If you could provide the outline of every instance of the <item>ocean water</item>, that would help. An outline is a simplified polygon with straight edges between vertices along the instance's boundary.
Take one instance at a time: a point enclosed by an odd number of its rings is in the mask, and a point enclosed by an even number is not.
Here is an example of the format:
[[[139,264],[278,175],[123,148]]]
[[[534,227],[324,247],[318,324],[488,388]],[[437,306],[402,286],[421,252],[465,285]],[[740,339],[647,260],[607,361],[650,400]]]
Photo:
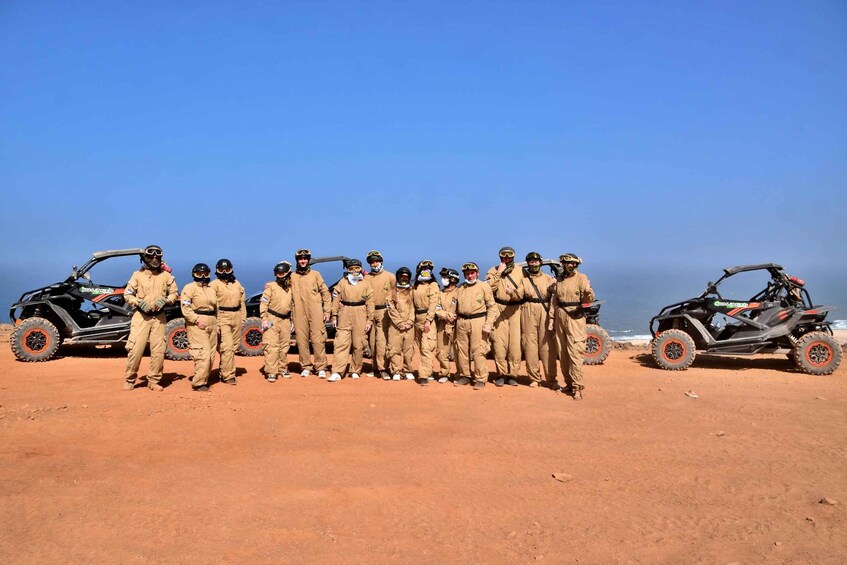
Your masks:
[[[582,270],[590,279],[598,299],[607,301],[600,310],[600,323],[615,340],[642,339],[649,338],[649,321],[663,306],[701,295],[708,281],[715,281],[722,273],[722,267],[677,268],[669,265],[658,268],[626,268],[616,265],[585,265]],[[804,279],[815,305],[835,306],[828,318],[836,329],[847,329],[847,269],[816,269],[799,272],[790,272]],[[67,277],[73,265],[58,269],[41,264],[27,267],[16,266],[0,268],[0,305],[8,306],[17,301],[23,292],[62,280]],[[112,285],[124,285],[138,264],[136,258],[115,258],[97,265],[91,273],[93,282]],[[719,287],[724,299],[747,300],[765,285],[767,274],[761,272],[738,274]],[[236,262],[236,274],[249,295],[261,292],[265,282],[272,279],[272,265],[265,265]],[[173,263],[173,273],[180,288],[190,281],[191,264]],[[318,267],[329,285],[341,276],[340,263],[330,263]],[[436,261],[437,269],[444,265],[459,268],[464,261]],[[404,264],[414,269],[415,261],[386,265],[392,271]],[[491,265],[478,262],[484,271]]]

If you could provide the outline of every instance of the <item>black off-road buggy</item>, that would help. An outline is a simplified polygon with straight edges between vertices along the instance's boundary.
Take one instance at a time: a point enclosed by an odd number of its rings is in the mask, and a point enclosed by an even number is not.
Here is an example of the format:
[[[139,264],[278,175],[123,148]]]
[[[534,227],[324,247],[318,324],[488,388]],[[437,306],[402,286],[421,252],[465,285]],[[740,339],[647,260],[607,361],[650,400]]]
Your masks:
[[[132,271],[139,267],[143,250],[139,248],[96,252],[80,267],[74,267],[65,281],[26,292],[11,306],[10,317],[16,327],[10,338],[12,351],[19,360],[32,362],[47,361],[55,356],[61,344],[94,345],[123,345],[128,339],[133,311],[126,306],[123,296],[125,285]],[[180,335],[178,327],[184,327],[179,306],[173,305],[165,308],[168,324],[168,348],[166,354],[169,358],[179,358],[179,350],[184,347],[187,356],[187,338],[183,329]],[[89,272],[93,270],[113,277],[113,283],[121,280],[124,284],[101,284],[93,282]],[[110,259],[122,268],[109,269],[99,265]],[[182,345],[178,339],[185,339]]]
[[[666,306],[650,322],[652,356],[659,367],[669,370],[685,370],[694,362],[696,351],[717,354],[787,353],[799,370],[809,374],[826,375],[836,370],[841,362],[842,349],[834,337],[829,323],[825,320],[832,307],[814,305],[803,281],[786,274],[781,265],[769,263],[728,268],[717,281],[708,283],[705,291],[698,297]],[[718,287],[736,274],[765,270],[771,276],[765,288],[747,300],[724,299]]]

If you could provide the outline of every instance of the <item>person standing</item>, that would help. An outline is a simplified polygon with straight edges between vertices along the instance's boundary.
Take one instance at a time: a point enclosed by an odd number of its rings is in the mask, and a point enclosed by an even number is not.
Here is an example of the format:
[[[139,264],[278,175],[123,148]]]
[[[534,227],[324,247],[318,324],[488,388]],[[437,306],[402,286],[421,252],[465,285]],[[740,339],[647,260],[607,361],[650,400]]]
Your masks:
[[[132,275],[124,291],[124,298],[127,305],[135,310],[131,320],[130,332],[126,347],[128,354],[123,390],[130,390],[134,388],[142,357],[148,344],[150,348],[150,358],[147,381],[148,388],[155,391],[164,390],[160,383],[162,376],[166,344],[165,340],[166,318],[164,307],[176,303],[178,296],[178,289],[172,275],[162,269],[163,249],[155,244],[145,248],[141,256],[142,267]]]
[[[372,325],[369,334],[369,348],[371,352],[372,366],[372,373],[368,376],[378,376],[385,378],[389,376],[388,371],[389,359],[387,346],[390,323],[387,308],[387,297],[394,287],[396,282],[395,274],[385,271],[383,257],[379,251],[373,250],[368,253],[366,260],[369,265],[370,269],[366,277],[373,293],[374,311]]]
[[[268,382],[275,383],[279,374],[284,378],[291,378],[288,369],[288,355],[291,338],[291,319],[294,302],[291,286],[291,277],[292,265],[287,261],[280,261],[273,269],[275,281],[266,284],[260,301],[260,314],[262,327],[264,348],[264,371]]]
[[[319,272],[310,268],[311,252],[307,249],[300,249],[295,253],[296,269],[292,277],[292,286],[294,297],[294,317],[295,334],[301,368],[301,377],[307,377],[312,374],[313,369],[317,371],[318,377],[322,379],[326,377],[327,362],[326,349],[326,323],[330,321],[331,309],[331,296],[322,276]],[[314,356],[314,364],[310,355],[310,345]]]
[[[213,358],[218,345],[217,312],[217,296],[214,290],[210,286],[210,267],[204,263],[197,263],[192,270],[193,282],[187,284],[183,289],[180,296],[182,314],[185,321],[190,353],[194,363],[194,374],[191,380],[192,390],[200,392],[209,392],[208,382]]]
[[[439,300],[436,306],[436,357],[439,377],[437,382],[446,383],[451,372],[450,359],[451,354],[454,350],[456,313],[455,291],[460,280],[458,270],[447,268],[443,268],[440,272],[442,285],[442,289],[439,294]]]
[[[521,313],[522,345],[526,362],[527,372],[531,380],[530,387],[536,387],[543,383],[546,387],[558,390],[557,380],[555,335],[547,329],[550,319],[549,307],[550,299],[556,280],[541,270],[542,258],[538,252],[531,252],[526,255],[527,267],[516,296],[522,299]],[[539,362],[545,374],[545,380],[542,381]]]
[[[437,343],[436,339],[435,314],[440,291],[434,276],[434,265],[432,261],[424,260],[417,264],[415,280],[412,293],[415,310],[415,342],[418,347],[419,352],[418,385],[427,386],[431,378]]]
[[[516,378],[520,372],[521,356],[521,323],[520,308],[522,301],[517,297],[523,280],[522,271],[514,269],[515,250],[510,247],[504,247],[499,250],[500,264],[487,272],[486,279],[490,286],[496,303],[497,316],[494,323],[492,339],[495,364],[498,375],[494,384],[499,387],[505,384],[517,386]]]
[[[347,264],[348,274],[334,287],[332,309],[332,322],[336,330],[332,370],[329,382],[339,381],[342,377],[341,373],[347,370],[351,350],[352,356],[349,366],[351,379],[358,379],[362,370],[365,341],[370,330],[374,314],[373,292],[368,281],[364,279],[361,262],[357,259],[350,259]]]
[[[488,367],[486,357],[489,347],[488,339],[497,313],[495,301],[490,286],[478,280],[479,268],[474,262],[463,264],[462,271],[466,282],[456,290],[456,315],[458,319],[456,326],[456,351],[458,379],[454,382],[454,386],[462,386],[470,383],[471,367],[471,360],[473,360],[473,388],[478,390],[484,387],[488,377]]]
[[[401,267],[396,272],[395,276],[396,280],[395,287],[388,295],[388,312],[391,323],[389,331],[389,344],[390,366],[393,375],[392,379],[398,381],[402,379],[405,372],[405,379],[411,380],[415,378],[412,372],[414,357],[414,336],[415,314],[414,300],[412,294],[411,282],[412,272],[406,267]]]
[[[587,276],[578,272],[577,267],[583,260],[573,253],[565,253],[559,257],[563,271],[554,288],[550,304],[548,329],[555,331],[561,368],[566,384],[564,391],[572,395],[575,400],[582,400],[584,386],[583,379],[583,360],[586,336],[584,313],[581,305],[593,301],[595,296]]]
[[[216,280],[211,283],[211,288],[215,291],[217,298],[217,322],[220,335],[219,349],[220,353],[220,362],[219,377],[221,382],[230,385],[236,385],[235,353],[241,342],[241,330],[246,317],[245,290],[234,274],[233,264],[229,259],[223,258],[216,263]]]

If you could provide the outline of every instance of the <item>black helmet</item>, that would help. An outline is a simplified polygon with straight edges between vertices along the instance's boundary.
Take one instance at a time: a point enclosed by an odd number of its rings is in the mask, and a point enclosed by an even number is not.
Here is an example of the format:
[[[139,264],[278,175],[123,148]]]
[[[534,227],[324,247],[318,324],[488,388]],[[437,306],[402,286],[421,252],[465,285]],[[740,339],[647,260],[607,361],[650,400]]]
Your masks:
[[[144,250],[141,259],[142,263],[149,268],[154,270],[161,269],[163,252],[161,247],[157,245],[148,245]]]
[[[226,282],[231,282],[235,280],[235,276],[233,271],[233,267],[232,262],[228,259],[224,258],[217,261],[216,266],[216,277],[225,281]]]
[[[195,282],[202,283],[208,283],[210,280],[210,275],[211,271],[209,266],[204,263],[196,263],[192,269],[192,277]]]
[[[376,250],[372,250],[367,254],[366,258],[366,262],[369,264],[373,262],[383,262],[383,258],[380,252]]]
[[[396,271],[395,276],[398,283],[399,283],[401,276],[405,276],[411,283],[412,273],[410,269],[406,267],[401,267]]]
[[[290,275],[291,269],[291,264],[287,261],[282,261],[276,264],[273,271],[275,276],[281,276]]]
[[[356,267],[362,268],[362,264],[360,260],[355,258],[353,259],[349,259],[347,262],[347,266],[348,270],[351,267],[358,266]]]
[[[458,271],[454,269],[450,268],[443,268],[442,271],[442,276],[451,279],[455,280],[456,283],[458,283],[460,279],[460,275]]]
[[[531,260],[537,260],[541,261],[542,257],[538,252],[532,251],[533,252],[529,252],[524,259],[528,262]]]
[[[572,262],[578,265],[582,262],[581,258],[574,253],[565,253],[559,256],[559,261],[562,263]]]

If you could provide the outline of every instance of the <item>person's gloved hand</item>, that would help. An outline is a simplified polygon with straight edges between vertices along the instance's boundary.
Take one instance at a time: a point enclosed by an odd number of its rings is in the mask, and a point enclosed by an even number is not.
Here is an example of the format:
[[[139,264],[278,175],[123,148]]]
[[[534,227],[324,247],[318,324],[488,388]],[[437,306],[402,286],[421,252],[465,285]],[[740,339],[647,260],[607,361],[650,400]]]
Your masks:
[[[137,308],[141,311],[146,313],[150,311],[150,306],[143,300],[139,300],[137,304]]]
[[[268,321],[262,321],[261,326],[263,332],[268,330],[271,326],[271,323]]]
[[[166,305],[167,301],[163,298],[158,300],[157,300],[155,304],[154,305],[154,309],[155,311],[159,311]]]

